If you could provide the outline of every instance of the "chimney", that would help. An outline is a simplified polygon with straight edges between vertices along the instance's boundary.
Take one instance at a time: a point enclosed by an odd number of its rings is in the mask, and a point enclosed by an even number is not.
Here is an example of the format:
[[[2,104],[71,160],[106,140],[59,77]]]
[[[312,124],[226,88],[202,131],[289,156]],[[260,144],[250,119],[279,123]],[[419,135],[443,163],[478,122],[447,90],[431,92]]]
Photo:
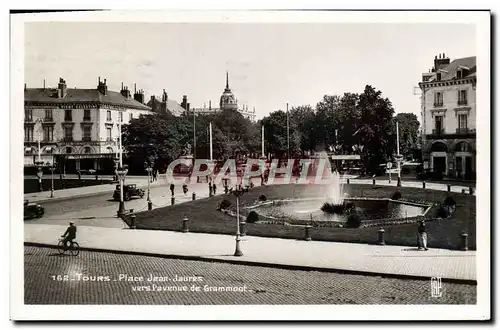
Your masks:
[[[144,94],[142,90],[140,90],[137,92],[135,84],[134,85],[135,92],[134,95],[134,100],[142,104],[144,104]],[[154,97],[153,95],[152,99]]]
[[[435,56],[434,63],[434,72],[438,72],[438,70],[443,69],[450,64],[450,59],[445,57],[445,54],[443,53],[438,55],[440,56]]]
[[[121,94],[121,95],[127,99],[128,99],[132,96],[131,95],[130,91],[127,86],[123,86],[123,82],[122,84],[122,88],[120,92]]]
[[[25,92],[27,89],[27,85],[28,84],[24,83],[24,88]]]
[[[181,105],[182,108],[188,111],[189,111],[188,106],[187,99],[187,95],[183,95],[183,99]]]
[[[66,96],[67,90],[67,86],[65,80],[62,78],[60,78],[58,85],[58,98],[62,98]]]
[[[212,109],[211,104],[211,99],[209,102],[209,110],[211,110]]]
[[[166,89],[163,89],[162,100],[162,102],[167,102],[168,100],[168,96],[165,90]]]
[[[46,83],[44,78],[43,80],[43,89],[47,88],[46,87]]]
[[[107,94],[108,89],[106,83],[106,79],[104,79],[104,83],[103,81],[102,83],[99,76],[99,83],[97,88],[100,93],[104,95],[108,95]]]

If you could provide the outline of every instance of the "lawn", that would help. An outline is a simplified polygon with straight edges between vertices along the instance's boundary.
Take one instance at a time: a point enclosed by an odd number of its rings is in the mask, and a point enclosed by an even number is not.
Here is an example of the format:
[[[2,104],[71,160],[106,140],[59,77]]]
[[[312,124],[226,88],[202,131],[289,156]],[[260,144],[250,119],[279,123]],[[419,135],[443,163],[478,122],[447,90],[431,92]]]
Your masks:
[[[428,246],[436,248],[460,249],[460,236],[462,232],[467,232],[469,237],[468,248],[472,250],[476,250],[476,201],[473,195],[405,187],[393,187],[360,185],[353,184],[344,186],[344,190],[351,196],[376,197],[388,198],[397,190],[401,192],[403,199],[418,201],[425,201],[436,204],[426,215],[428,232]],[[225,234],[234,235],[236,231],[236,218],[217,210],[219,204],[224,198],[235,204],[237,199],[233,196],[219,195],[212,197],[138,213],[136,213],[136,225],[138,229],[166,230],[182,231],[182,219],[186,216],[189,220],[189,231],[194,232]],[[326,186],[298,185],[291,184],[257,187],[252,189],[240,198],[240,207],[243,215],[245,211],[243,206],[252,204],[258,200],[259,195],[264,194],[268,199],[301,198],[308,198],[325,196]],[[353,229],[320,227],[311,229],[311,240],[377,244],[379,227],[373,227]],[[286,226],[278,224],[271,224],[247,223],[247,235],[255,236],[300,239],[304,239],[304,228],[300,226]],[[416,223],[394,225],[384,225],[386,244],[391,245],[416,246]],[[456,210],[448,219],[436,219],[437,204],[442,203],[447,196],[452,196],[456,202]]]

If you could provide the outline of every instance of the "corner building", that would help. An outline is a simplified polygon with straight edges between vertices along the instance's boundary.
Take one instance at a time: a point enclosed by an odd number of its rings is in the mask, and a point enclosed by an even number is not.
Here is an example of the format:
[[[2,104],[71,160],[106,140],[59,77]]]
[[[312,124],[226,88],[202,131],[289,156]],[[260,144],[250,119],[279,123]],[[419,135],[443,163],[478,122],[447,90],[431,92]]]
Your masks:
[[[476,67],[476,57],[459,58],[452,61],[443,53],[435,56],[433,68],[427,73],[422,73],[422,81],[418,83],[421,90],[422,155],[424,170],[432,171],[435,176],[453,178],[464,180],[475,180],[476,176],[476,86],[477,82]]]
[[[39,155],[45,166],[49,166],[56,162],[57,170],[61,173],[75,173],[79,170],[96,170],[102,173],[114,173],[114,160],[118,153],[118,145],[119,127],[142,115],[148,115],[152,113],[151,108],[144,104],[144,91],[136,91],[132,97],[130,90],[122,85],[121,92],[109,91],[106,82],[99,79],[97,88],[93,89],[67,88],[66,81],[60,78],[57,88],[25,88],[24,93],[24,134],[24,168],[34,167]],[[37,148],[40,140],[40,150]]]

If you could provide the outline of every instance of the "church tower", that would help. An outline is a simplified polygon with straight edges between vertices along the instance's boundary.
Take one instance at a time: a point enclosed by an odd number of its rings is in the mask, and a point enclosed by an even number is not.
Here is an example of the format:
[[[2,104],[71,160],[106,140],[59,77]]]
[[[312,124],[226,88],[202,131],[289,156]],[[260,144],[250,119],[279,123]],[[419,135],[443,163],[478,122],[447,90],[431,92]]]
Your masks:
[[[228,73],[226,70],[226,86],[224,91],[220,99],[220,109],[223,110],[227,109],[232,110],[238,110],[238,107],[237,102],[234,95],[229,87],[228,77]]]

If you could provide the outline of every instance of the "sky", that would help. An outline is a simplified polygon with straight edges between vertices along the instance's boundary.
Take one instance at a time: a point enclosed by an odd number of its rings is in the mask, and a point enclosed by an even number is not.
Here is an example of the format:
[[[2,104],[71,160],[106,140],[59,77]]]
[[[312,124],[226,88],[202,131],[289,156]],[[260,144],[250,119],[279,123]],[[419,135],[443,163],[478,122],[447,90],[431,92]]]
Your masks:
[[[397,113],[408,112],[415,113],[420,120],[420,100],[415,91],[422,74],[432,68],[434,56],[443,53],[452,60],[461,57],[476,56],[476,39],[475,26],[466,24],[379,24],[285,23],[278,24],[228,23],[163,23],[31,22],[25,24],[25,81],[28,88],[42,87],[44,78],[48,87],[56,87],[60,76],[67,81],[68,88],[96,88],[99,77],[107,79],[108,89],[119,91],[122,83],[133,91],[134,83],[145,92],[147,101],[153,95],[160,96],[164,88],[171,99],[181,102],[183,95],[187,95],[192,107],[202,107],[212,101],[212,106],[217,106],[225,85],[226,69],[229,73],[229,84],[239,104],[254,108],[258,119],[277,109],[308,104],[314,107],[325,95],[341,95],[346,92],[361,93],[367,84],[372,85],[390,99]]]

